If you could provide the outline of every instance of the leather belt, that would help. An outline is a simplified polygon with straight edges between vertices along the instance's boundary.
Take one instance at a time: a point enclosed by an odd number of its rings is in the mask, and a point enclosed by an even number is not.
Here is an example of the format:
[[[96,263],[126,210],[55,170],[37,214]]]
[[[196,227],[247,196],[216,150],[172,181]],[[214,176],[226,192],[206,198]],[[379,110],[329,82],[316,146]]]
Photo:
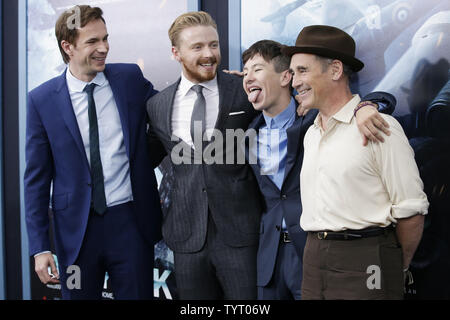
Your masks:
[[[391,226],[387,227],[372,227],[364,229],[358,230],[346,230],[337,232],[329,231],[323,231],[309,232],[320,240],[354,240],[371,237],[377,236],[385,234],[394,228]]]
[[[290,237],[288,232],[286,231],[281,231],[281,242],[286,243],[291,243],[292,241]]]

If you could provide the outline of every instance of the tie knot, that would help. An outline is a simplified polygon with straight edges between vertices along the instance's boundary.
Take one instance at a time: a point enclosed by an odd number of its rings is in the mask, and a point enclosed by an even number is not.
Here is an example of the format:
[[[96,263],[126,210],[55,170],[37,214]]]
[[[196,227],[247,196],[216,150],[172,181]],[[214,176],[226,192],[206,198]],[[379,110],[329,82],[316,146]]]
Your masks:
[[[87,93],[88,95],[92,95],[96,85],[95,83],[91,83],[91,84],[86,85],[83,91]]]
[[[196,95],[202,94],[202,92],[203,86],[199,85],[194,85],[193,87],[192,85],[192,90],[196,92],[198,94]]]

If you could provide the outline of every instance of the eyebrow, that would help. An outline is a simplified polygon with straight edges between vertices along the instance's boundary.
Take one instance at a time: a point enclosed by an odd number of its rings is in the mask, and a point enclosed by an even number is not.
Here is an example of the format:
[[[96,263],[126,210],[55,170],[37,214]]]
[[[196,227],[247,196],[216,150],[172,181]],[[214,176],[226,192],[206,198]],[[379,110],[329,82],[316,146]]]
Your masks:
[[[262,67],[266,66],[265,65],[261,63],[257,63],[251,66],[250,67],[251,68]],[[249,67],[245,67],[244,66],[243,70],[249,69]]]
[[[220,43],[219,40],[214,40],[209,42],[208,41],[207,45],[215,44],[219,44]],[[198,45],[203,45],[206,43],[204,42],[201,41],[191,44],[191,47]]]
[[[84,42],[86,43],[94,41],[98,41],[99,39],[99,37],[93,37],[88,39]],[[106,34],[102,39],[108,38],[109,36],[109,34]]]
[[[299,71],[309,70],[308,69],[308,67],[304,66],[297,66],[293,69],[294,68],[289,68],[290,73],[291,72],[294,72],[294,70]]]

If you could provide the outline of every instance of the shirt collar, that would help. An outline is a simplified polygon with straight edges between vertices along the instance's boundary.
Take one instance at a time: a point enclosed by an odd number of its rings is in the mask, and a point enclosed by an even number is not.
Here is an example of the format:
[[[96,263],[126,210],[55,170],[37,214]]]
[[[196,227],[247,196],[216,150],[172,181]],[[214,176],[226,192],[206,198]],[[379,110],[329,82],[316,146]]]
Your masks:
[[[77,77],[73,76],[69,68],[67,68],[66,75],[66,79],[69,91],[72,92],[83,92],[86,85],[93,83],[100,87],[104,85],[106,82],[106,78],[103,72],[98,72],[95,78],[90,82],[85,82],[76,78]]]
[[[355,94],[350,101],[349,101],[335,114],[331,117],[337,121],[349,124],[354,116],[354,110],[355,108],[361,100],[359,94]],[[320,113],[319,113],[316,118],[314,122],[315,127],[317,128],[321,128],[321,123],[322,119]]]
[[[292,119],[295,117],[296,105],[294,98],[291,98],[291,100],[287,108],[281,112],[281,113],[274,117],[273,118],[263,113],[264,118],[267,126],[269,128],[278,128],[280,129],[286,127],[286,126],[290,121]]]
[[[178,89],[182,96],[185,96],[194,85],[196,85],[196,84],[192,82],[185,77],[183,73],[182,72],[181,79]],[[218,92],[217,74],[212,80],[200,83],[198,84],[205,88],[214,92]]]

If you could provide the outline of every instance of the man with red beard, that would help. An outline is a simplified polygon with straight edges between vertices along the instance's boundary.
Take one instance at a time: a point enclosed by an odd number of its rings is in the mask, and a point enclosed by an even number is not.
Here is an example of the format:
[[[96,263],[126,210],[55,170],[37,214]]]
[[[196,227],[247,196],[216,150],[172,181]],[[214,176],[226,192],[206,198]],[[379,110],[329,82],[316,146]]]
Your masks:
[[[175,20],[169,31],[173,56],[181,64],[182,74],[178,81],[150,99],[146,104],[151,126],[157,139],[150,139],[150,147],[155,149],[161,140],[167,153],[171,155],[174,181],[171,191],[171,204],[164,218],[163,227],[163,238],[174,254],[176,284],[180,299],[256,299],[256,257],[262,201],[251,168],[244,162],[239,164],[234,157],[232,161],[217,161],[211,165],[201,161],[192,161],[193,157],[202,156],[211,146],[211,137],[221,133],[225,136],[226,129],[246,129],[257,113],[249,102],[242,86],[242,78],[217,71],[221,58],[219,41],[216,24],[209,14],[202,12],[192,12],[182,15]],[[222,143],[223,150],[231,150],[223,153],[216,150],[215,158],[236,155],[237,144]],[[188,160],[178,164],[174,157],[181,157]],[[176,151],[179,146],[183,147],[182,154]]]

